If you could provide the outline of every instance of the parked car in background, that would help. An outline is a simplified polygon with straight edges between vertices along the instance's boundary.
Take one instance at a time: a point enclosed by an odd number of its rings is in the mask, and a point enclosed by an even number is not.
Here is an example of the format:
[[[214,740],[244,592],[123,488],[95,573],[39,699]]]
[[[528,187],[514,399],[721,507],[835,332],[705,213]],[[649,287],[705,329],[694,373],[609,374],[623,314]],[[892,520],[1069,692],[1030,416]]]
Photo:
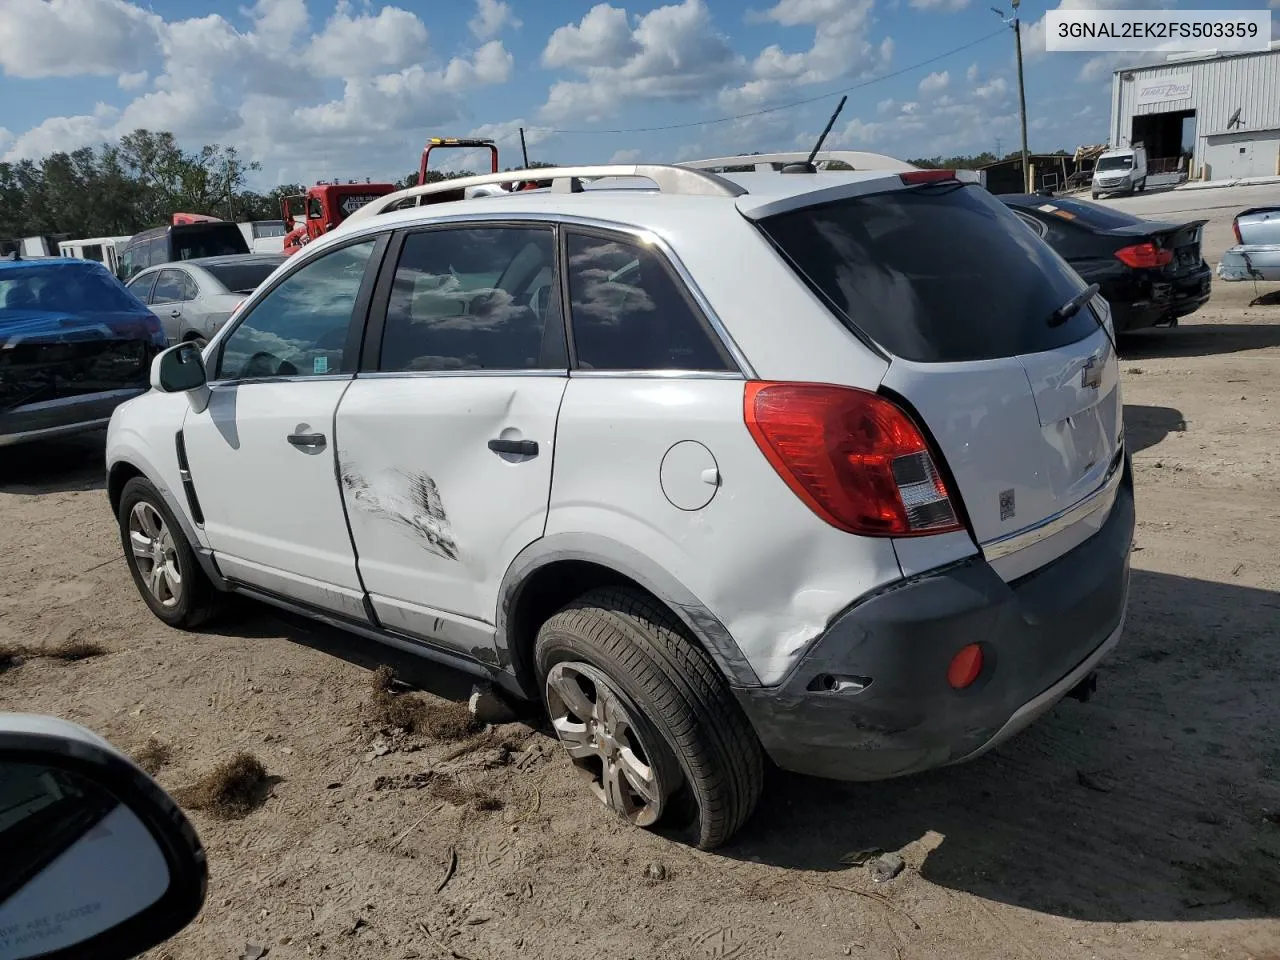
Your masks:
[[[168,343],[206,340],[216,332],[245,297],[252,292],[286,259],[283,254],[244,254],[229,256],[199,258],[147,269],[141,272],[128,282],[127,287],[140,300],[151,307],[160,319]]]
[[[1147,154],[1145,148],[1140,146],[1120,148],[1105,152],[1098,158],[1094,170],[1092,184],[1092,198],[1096,200],[1101,194],[1145,192],[1148,173]]]
[[[1201,256],[1202,220],[1173,223],[1143,219],[1109,207],[1077,199],[1024,194],[1011,194],[998,197],[1025,223],[1060,254],[1086,282],[1099,284],[1101,294],[1110,304],[1117,333],[1148,327],[1177,325],[1178,319],[1196,311],[1209,299],[1212,272]]]
[[[1088,679],[1121,638],[1135,512],[1108,304],[966,171],[905,169],[901,161],[859,153],[859,171],[711,173],[688,166],[624,165],[539,170],[556,188],[461,200],[459,192],[519,181],[519,171],[416,187],[371,201],[289,259],[201,350],[178,343],[153,364],[151,392],[116,411],[107,437],[108,493],[133,581],[151,612],[172,627],[196,629],[233,590],[472,673],[542,704],[589,794],[635,826],[669,825],[703,848],[724,843],[749,816],[762,788],[765,754],[787,770],[840,779],[880,780],[970,759],[1011,737]]]
[[[174,221],[185,220],[138,233],[130,239],[122,254],[118,276],[126,282],[147,267],[168,263],[206,257],[251,253],[250,248],[237,224],[221,220],[185,221],[186,215],[177,214]]]
[[[53,257],[36,261],[0,260],[0,446],[105,426],[115,406],[146,391],[151,360],[166,344],[159,320],[99,262]]]
[[[1280,206],[1248,209],[1236,215],[1232,225],[1237,244],[1225,251],[1216,271],[1220,279],[1227,281],[1237,281],[1246,279],[1280,281]]]

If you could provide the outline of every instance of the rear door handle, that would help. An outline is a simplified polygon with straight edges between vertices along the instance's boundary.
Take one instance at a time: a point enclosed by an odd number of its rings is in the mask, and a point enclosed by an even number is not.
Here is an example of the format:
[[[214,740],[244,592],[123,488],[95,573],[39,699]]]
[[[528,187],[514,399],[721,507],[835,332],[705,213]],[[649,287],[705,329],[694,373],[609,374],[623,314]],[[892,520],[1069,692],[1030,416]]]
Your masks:
[[[323,448],[326,444],[326,439],[324,434],[320,433],[314,433],[304,434],[294,433],[287,436],[289,443],[297,447],[303,448],[314,449]]]
[[[538,445],[536,441],[528,440],[490,439],[487,447],[494,452],[527,456],[536,456],[538,452]]]

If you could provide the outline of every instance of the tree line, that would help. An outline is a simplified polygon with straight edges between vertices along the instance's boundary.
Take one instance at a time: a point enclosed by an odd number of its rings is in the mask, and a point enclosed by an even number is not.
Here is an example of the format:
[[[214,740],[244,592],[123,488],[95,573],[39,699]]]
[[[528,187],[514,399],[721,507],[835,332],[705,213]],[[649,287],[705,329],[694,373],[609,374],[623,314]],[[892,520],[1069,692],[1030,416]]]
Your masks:
[[[196,213],[236,221],[280,219],[280,198],[306,192],[302,184],[281,184],[264,193],[248,189],[247,178],[261,169],[260,163],[243,159],[234,147],[211,143],[191,152],[182,149],[171,132],[137,129],[115,143],[50,154],[43,159],[0,163],[0,241],[32,236],[79,238],[128,235],[170,222],[174,212]],[[428,182],[470,175],[470,171],[452,172],[428,171]],[[418,170],[395,182],[399,188],[418,184]],[[535,162],[531,166],[552,166]]]

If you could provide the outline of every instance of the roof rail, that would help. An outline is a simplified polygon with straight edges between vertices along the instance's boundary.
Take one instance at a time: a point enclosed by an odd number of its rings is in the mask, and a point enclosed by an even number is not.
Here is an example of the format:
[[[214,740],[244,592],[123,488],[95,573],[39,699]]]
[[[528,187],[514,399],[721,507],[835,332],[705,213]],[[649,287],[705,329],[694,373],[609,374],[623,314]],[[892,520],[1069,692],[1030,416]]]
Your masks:
[[[635,177],[653,180],[660,193],[693,196],[712,196],[735,197],[747,193],[744,188],[712,173],[681,166],[662,164],[627,164],[560,167],[545,167],[449,179],[407,188],[381,197],[362,206],[346,218],[345,223],[366,219],[405,205],[405,201],[414,200],[416,205],[459,199],[469,188],[532,181],[551,181],[553,193],[574,193],[583,191],[582,181],[599,178]]]
[[[757,171],[773,171],[788,163],[803,163],[809,159],[808,152],[781,152],[783,153],[752,154],[682,162],[679,166],[708,171],[721,170],[728,167],[751,166]],[[859,171],[869,170],[899,172],[917,170],[913,165],[886,155],[858,151],[836,150],[822,150],[815,155],[814,162],[820,169],[835,161],[842,162]]]

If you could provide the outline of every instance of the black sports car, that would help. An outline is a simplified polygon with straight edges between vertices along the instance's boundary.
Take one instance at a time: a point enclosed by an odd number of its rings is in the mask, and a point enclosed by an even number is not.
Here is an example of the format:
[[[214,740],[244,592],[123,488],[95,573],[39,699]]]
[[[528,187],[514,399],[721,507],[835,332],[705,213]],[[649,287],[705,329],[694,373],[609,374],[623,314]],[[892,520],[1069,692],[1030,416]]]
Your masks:
[[[1179,318],[1198,310],[1210,297],[1211,270],[1201,257],[1201,232],[1206,220],[1171,223],[1143,219],[1100,204],[1068,198],[1018,194],[999,197],[1076,270],[1086,283],[1099,283],[1101,295],[1109,302],[1117,333],[1161,325],[1175,326]]]

